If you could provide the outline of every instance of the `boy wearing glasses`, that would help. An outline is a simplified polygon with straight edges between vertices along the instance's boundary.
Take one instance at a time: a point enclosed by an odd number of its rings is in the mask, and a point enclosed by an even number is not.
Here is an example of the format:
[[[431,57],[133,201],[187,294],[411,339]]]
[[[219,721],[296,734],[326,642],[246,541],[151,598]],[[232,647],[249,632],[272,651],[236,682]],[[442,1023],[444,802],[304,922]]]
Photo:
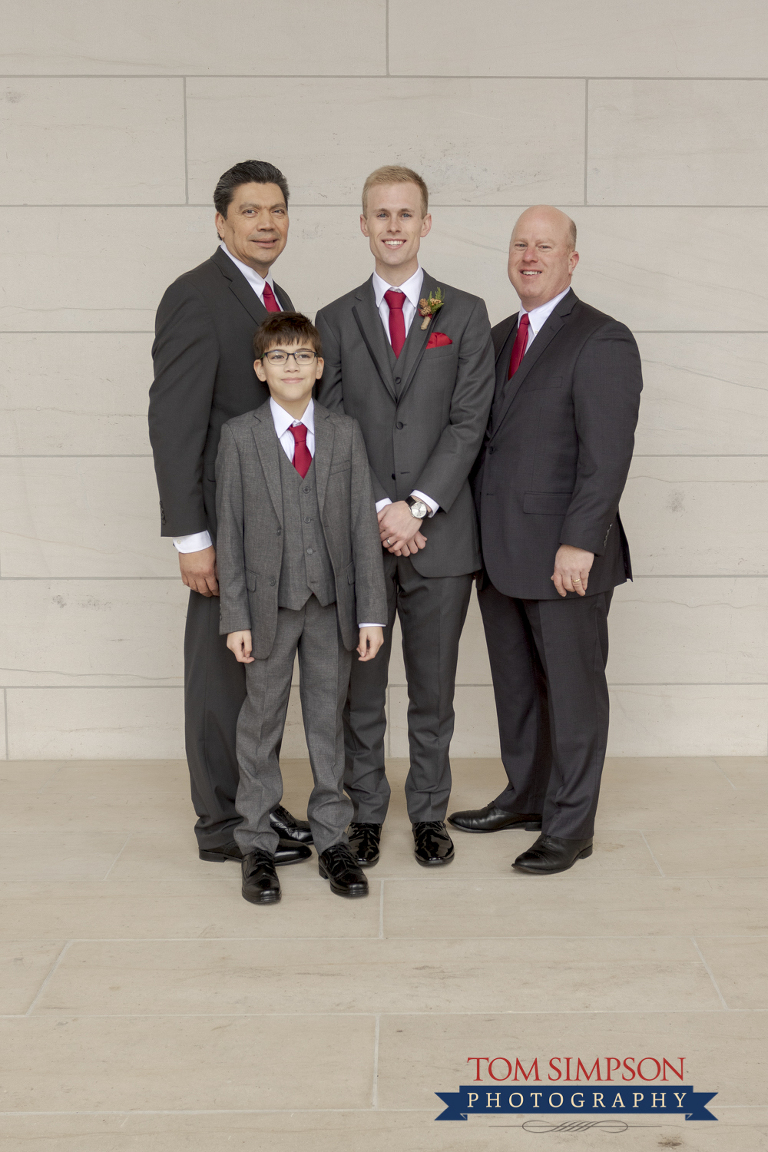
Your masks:
[[[237,753],[240,775],[235,807],[242,820],[234,832],[243,856],[243,897],[254,904],[276,903],[281,897],[274,856],[279,838],[270,825],[270,813],[283,797],[278,755],[289,697],[294,659],[298,651],[302,712],[314,782],[308,805],[308,817],[319,859],[319,870],[336,894],[353,898],[368,895],[368,883],[348,844],[345,832],[353,807],[343,791],[344,749],[342,715],[355,647],[362,662],[373,660],[382,644],[386,602],[381,551],[368,462],[359,426],[353,418],[330,412],[312,400],[312,390],[323,369],[319,333],[301,313],[282,312],[265,321],[254,335],[255,374],[269,388],[269,402],[223,425],[216,466],[218,533],[217,555],[221,605],[220,630],[238,662],[246,665],[247,695],[237,722]]]

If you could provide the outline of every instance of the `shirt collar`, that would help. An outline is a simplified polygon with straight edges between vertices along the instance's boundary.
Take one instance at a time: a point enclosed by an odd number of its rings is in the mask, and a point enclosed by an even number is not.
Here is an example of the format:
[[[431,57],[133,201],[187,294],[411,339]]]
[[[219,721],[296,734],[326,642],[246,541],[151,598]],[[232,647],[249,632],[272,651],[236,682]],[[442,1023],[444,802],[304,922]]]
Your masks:
[[[242,262],[231,253],[227,247],[225,242],[221,241],[220,247],[223,251],[242,273],[251,286],[257,293],[261,297],[263,293],[265,283],[268,283],[274,292],[274,284],[270,270],[266,278],[262,278],[255,270]]]
[[[275,428],[278,438],[281,438],[294,423],[304,424],[308,431],[314,435],[314,400],[310,398],[308,405],[300,421],[297,421],[270,396],[270,407]]]
[[[403,292],[415,309],[417,309],[421,293],[424,275],[422,267],[418,267],[416,273],[403,284],[394,289]],[[377,310],[380,307],[385,293],[394,287],[386,282],[374,271],[372,280]]]
[[[536,336],[557,305],[567,294],[571,290],[570,286],[562,292],[542,305],[535,308],[528,312],[530,328]],[[519,318],[526,314],[526,310],[521,305],[520,309]]]

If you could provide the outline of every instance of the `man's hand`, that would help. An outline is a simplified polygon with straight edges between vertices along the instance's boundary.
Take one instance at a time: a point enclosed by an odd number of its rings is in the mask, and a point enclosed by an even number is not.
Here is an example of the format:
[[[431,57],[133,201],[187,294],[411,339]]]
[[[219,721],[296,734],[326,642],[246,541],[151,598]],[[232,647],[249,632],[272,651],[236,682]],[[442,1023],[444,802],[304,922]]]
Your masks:
[[[195,552],[187,553],[179,553],[179,564],[183,583],[188,587],[206,597],[219,596],[219,591],[215,558],[215,550],[213,546]]]
[[[360,628],[359,633],[359,642],[357,650],[361,662],[372,660],[377,654],[383,643],[383,628],[380,626],[369,626]],[[250,632],[248,635],[250,639]]]
[[[582,597],[586,594],[588,583],[588,578],[594,559],[594,553],[568,545],[561,545],[557,551],[552,579],[559,594],[564,598],[568,592],[575,592]]]
[[[405,501],[398,501],[384,507],[378,514],[380,537],[383,546],[391,553],[400,556],[414,555],[426,546],[426,539],[420,531],[422,520],[413,516],[409,506]]]
[[[251,656],[252,648],[252,635],[250,630],[242,630],[227,634],[227,646],[234,654],[238,662],[247,664],[253,662],[255,658]]]

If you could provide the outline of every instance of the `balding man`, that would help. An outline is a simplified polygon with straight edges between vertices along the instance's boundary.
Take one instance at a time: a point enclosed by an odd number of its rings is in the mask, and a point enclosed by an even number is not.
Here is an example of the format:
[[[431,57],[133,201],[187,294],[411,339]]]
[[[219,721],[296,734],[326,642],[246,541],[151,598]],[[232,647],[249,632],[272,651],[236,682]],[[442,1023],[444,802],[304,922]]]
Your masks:
[[[502,756],[509,782],[499,796],[482,810],[454,813],[449,823],[469,833],[508,829],[542,830],[534,844],[514,860],[514,869],[539,874],[562,872],[592,853],[594,822],[607,739],[609,706],[605,670],[608,649],[607,618],[613,588],[631,578],[629,551],[618,510],[632,455],[642,381],[638,346],[627,327],[579,300],[569,285],[578,261],[575,224],[563,213],[548,205],[527,209],[515,224],[509,251],[508,276],[523,306],[493,329],[497,385],[489,425],[474,476],[484,567],[479,596],[494,683]]]

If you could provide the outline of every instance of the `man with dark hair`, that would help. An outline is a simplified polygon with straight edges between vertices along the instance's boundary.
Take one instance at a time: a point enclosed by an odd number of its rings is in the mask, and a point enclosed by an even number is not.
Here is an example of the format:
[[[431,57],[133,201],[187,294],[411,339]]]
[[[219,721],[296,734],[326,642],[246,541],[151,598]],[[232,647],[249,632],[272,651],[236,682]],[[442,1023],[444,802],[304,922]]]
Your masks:
[[[263,161],[245,161],[224,172],[215,189],[215,223],[220,244],[212,257],[174,282],[166,291],[157,312],[154,351],[154,382],[150,390],[149,427],[160,497],[161,535],[171,537],[178,551],[182,582],[190,589],[185,638],[185,736],[200,858],[209,861],[242,860],[233,832],[240,819],[235,809],[238,769],[235,751],[236,722],[245,696],[244,667],[233,660],[219,631],[219,594],[216,566],[215,466],[221,427],[227,421],[266,402],[268,390],[253,372],[253,331],[272,313],[294,308],[289,297],[272,279],[271,267],[286,246],[288,230],[288,184],[279,169]],[[276,863],[289,864],[309,857],[310,827],[280,807],[272,813],[272,823],[281,838]]]
[[[420,240],[431,230],[427,188],[422,178],[408,167],[388,166],[373,171],[364,184],[361,226],[375,260],[374,274],[363,284],[321,310],[316,318],[326,358],[318,395],[323,405],[358,419],[371,465],[388,597],[388,616],[382,655],[375,662],[353,664],[346,715],[347,761],[345,785],[355,810],[348,838],[361,866],[375,865],[390,793],[385,771],[384,743],[387,672],[395,615],[400,617],[409,700],[408,717],[410,768],[405,789],[417,863],[434,868],[451,862],[455,849],[444,823],[451,785],[449,749],[454,727],[454,694],[459,642],[470,599],[472,575],[480,566],[478,533],[468,476],[482,442],[493,393],[493,357],[488,316],[482,300],[431,278],[419,265]]]

